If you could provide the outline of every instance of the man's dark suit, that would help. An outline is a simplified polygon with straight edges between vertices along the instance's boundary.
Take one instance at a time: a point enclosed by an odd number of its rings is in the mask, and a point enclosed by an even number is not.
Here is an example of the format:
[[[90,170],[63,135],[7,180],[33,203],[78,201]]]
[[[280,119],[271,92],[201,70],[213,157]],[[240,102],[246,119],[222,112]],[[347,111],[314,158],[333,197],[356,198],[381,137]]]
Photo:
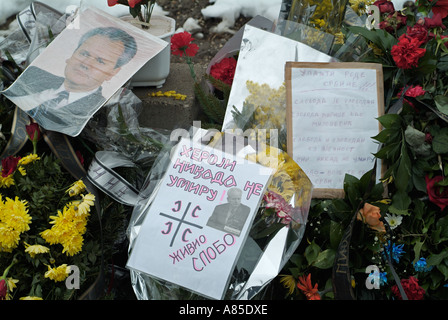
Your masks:
[[[233,212],[230,211],[230,203],[220,205],[216,206],[214,210],[207,223],[207,226],[223,231],[231,233],[239,236],[244,225],[250,212],[250,208],[246,205],[240,204],[238,208]]]
[[[101,90],[101,86],[95,92],[79,99],[58,109],[46,110],[44,103],[35,108],[26,112],[38,123],[44,128],[49,130],[63,132],[74,136],[70,132],[77,134],[92,115],[106,100],[102,95]],[[63,83],[65,79],[54,75],[37,67],[29,66],[13,85],[4,92],[5,96],[12,99],[15,97],[22,97],[41,92],[48,89],[58,89]]]

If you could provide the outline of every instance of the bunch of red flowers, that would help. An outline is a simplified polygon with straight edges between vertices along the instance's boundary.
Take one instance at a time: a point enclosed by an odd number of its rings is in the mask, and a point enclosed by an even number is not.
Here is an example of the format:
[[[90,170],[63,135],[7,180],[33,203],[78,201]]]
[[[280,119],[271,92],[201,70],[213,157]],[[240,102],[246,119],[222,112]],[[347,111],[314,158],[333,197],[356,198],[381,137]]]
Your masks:
[[[448,36],[441,35],[441,31],[446,29],[442,21],[448,14],[448,0],[440,0],[433,4],[431,0],[425,0],[430,3],[425,5],[431,8],[431,12],[428,12],[426,17],[421,16],[417,18],[414,24],[408,21],[408,17],[400,11],[396,11],[392,2],[387,0],[378,0],[373,4],[379,8],[382,20],[379,24],[379,28],[382,29],[395,36],[399,36],[399,29],[408,24],[406,31],[398,37],[398,43],[392,47],[391,54],[396,66],[401,69],[411,69],[419,67],[419,60],[424,57],[427,51],[425,46],[430,40],[435,39],[439,42],[444,43],[443,39]],[[419,1],[422,2],[420,8],[424,8],[423,1]]]

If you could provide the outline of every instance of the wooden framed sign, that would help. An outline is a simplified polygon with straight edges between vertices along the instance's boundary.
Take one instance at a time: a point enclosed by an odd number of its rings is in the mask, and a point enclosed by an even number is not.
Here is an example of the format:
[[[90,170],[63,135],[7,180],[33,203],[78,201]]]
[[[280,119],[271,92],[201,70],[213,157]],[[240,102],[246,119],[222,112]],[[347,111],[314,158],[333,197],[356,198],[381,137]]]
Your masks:
[[[305,62],[287,62],[285,68],[285,78],[287,94],[287,152],[306,173],[314,185],[313,198],[340,198],[344,197],[343,184],[345,174],[349,174],[359,178],[373,168],[375,158],[373,154],[378,151],[378,144],[371,138],[379,133],[381,126],[377,118],[384,114],[384,98],[382,65],[378,64],[350,62],[311,63]],[[377,171],[377,179],[380,179],[381,165]]]

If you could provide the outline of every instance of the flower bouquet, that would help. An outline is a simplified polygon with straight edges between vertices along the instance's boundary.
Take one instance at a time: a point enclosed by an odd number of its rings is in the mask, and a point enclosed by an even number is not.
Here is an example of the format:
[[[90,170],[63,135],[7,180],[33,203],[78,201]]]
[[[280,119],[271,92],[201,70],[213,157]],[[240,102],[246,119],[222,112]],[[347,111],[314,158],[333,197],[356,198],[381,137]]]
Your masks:
[[[35,150],[41,134],[37,125],[34,123],[26,127],[34,147],[34,151],[23,157],[11,156],[2,159],[2,168],[0,182],[0,268],[2,273],[0,284],[6,288],[0,299],[68,299],[79,298],[82,292],[74,289],[86,288],[86,284],[93,283],[99,269],[102,252],[100,239],[92,236],[91,232],[99,227],[96,215],[91,212],[95,202],[95,196],[87,190],[82,180],[75,181],[68,172],[64,171],[59,161],[51,155],[42,154],[40,157]]]
[[[380,182],[371,183],[371,173],[366,173],[360,180],[347,174],[344,183],[345,198],[329,200],[323,199],[313,199],[309,217],[309,227],[304,235],[307,239],[292,258],[288,269],[291,274],[285,274],[281,281],[291,290],[287,293],[298,298],[339,299],[448,299],[448,273],[446,201],[446,162],[448,150],[444,147],[448,138],[446,96],[447,20],[448,11],[444,1],[419,1],[398,11],[390,1],[380,0],[372,4],[381,12],[377,17],[377,28],[347,27],[348,34],[360,36],[362,46],[357,49],[364,53],[358,61],[379,63],[383,64],[386,114],[378,119],[384,130],[372,138],[380,144],[379,151],[375,155],[376,159],[385,163],[388,167]],[[340,272],[346,279],[342,285],[331,279]],[[311,278],[318,282],[312,287]]]

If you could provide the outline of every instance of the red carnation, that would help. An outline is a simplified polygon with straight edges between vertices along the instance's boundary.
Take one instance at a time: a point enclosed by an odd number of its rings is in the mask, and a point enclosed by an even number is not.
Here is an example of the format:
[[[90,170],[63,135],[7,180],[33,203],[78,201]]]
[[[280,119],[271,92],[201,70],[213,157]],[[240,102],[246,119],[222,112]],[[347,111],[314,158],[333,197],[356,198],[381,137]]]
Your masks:
[[[191,42],[194,40],[189,32],[184,31],[184,32],[177,33],[172,36],[171,41],[171,51],[173,55],[183,56],[185,54],[186,56],[191,57],[195,56],[199,49],[198,45]]]
[[[425,292],[425,290],[418,285],[418,281],[419,280],[412,276],[408,279],[402,279],[400,282],[409,300],[423,300]],[[391,289],[392,293],[399,299],[402,300],[402,298],[397,285],[394,285]]]
[[[214,78],[220,80],[229,85],[232,85],[236,67],[236,61],[237,60],[232,57],[228,57],[223,59],[219,62],[213,65],[210,70],[210,75]]]
[[[132,8],[136,7],[134,6],[138,4],[143,0],[127,0],[128,4],[131,8]],[[119,0],[108,0],[108,6],[113,6],[120,3]]]
[[[399,39],[398,44],[393,46],[391,52],[393,58],[398,68],[403,69],[410,69],[418,66],[419,59],[425,55],[426,49],[420,47],[421,43],[418,39],[405,37],[407,35],[402,35]]]

